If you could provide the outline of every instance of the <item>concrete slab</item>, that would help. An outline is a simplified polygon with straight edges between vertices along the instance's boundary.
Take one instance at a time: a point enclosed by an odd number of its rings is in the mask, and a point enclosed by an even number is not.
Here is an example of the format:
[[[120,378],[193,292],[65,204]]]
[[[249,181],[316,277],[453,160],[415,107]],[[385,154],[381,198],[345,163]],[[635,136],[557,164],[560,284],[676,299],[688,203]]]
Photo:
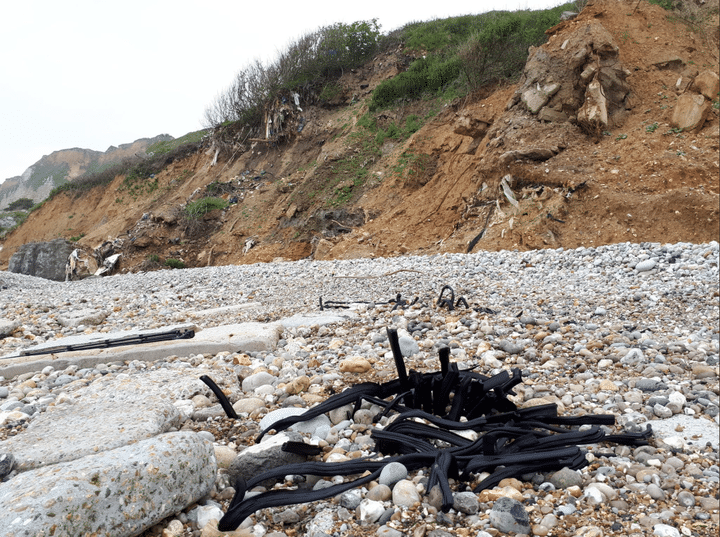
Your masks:
[[[223,351],[232,352],[253,352],[273,350],[276,346],[282,331],[282,325],[275,323],[267,324],[251,322],[209,328],[196,332],[194,338],[81,351],[64,352],[53,354],[51,348],[63,345],[114,337],[121,338],[140,333],[149,334],[159,330],[131,331],[67,337],[44,344],[49,353],[37,356],[21,356],[17,353],[0,358],[0,375],[9,378],[28,372],[39,371],[49,365],[57,370],[64,369],[73,363],[80,368],[93,367],[98,364],[129,360],[154,361],[172,356],[186,357],[192,354],[216,354]],[[194,327],[194,325],[179,325],[183,327]],[[177,327],[167,327],[162,330],[169,330]],[[39,345],[35,350],[42,350]]]
[[[320,312],[314,312],[298,314],[280,320],[277,322],[285,328],[294,328],[304,326],[319,326],[347,321],[358,317],[357,313],[351,310],[343,310],[342,313]]]
[[[233,401],[241,396],[237,376],[231,371],[194,367],[186,363],[184,367],[164,368],[136,371],[131,374],[102,376],[86,386],[73,390],[63,403],[52,405],[32,419],[25,431],[0,442],[0,453],[12,453],[16,461],[16,467],[23,471],[51,464],[68,462],[84,456],[113,449],[164,433],[180,426],[182,421],[180,408],[174,403],[179,400],[189,401],[196,394],[206,394],[215,402],[215,397],[200,379],[202,375],[209,375]]]
[[[678,437],[682,439],[686,445],[691,444],[697,446],[704,446],[709,442],[717,451],[720,439],[720,428],[717,423],[701,417],[699,418],[692,416],[682,414],[678,414],[666,419],[657,419],[646,422],[651,426],[656,437],[663,440]]]
[[[117,448],[158,435],[180,425],[180,414],[178,409],[168,401],[147,397],[133,403],[125,401],[123,405],[114,400],[85,401],[51,407],[32,420],[25,431],[0,443],[0,452],[14,454],[16,466],[21,472],[53,464],[75,460],[88,455]]]
[[[196,311],[187,313],[191,317],[208,317],[213,315],[245,311],[247,310],[260,308],[261,304],[258,302],[248,302],[246,303],[226,306]]]
[[[185,357],[194,354],[216,354],[220,352],[257,352],[274,350],[284,329],[293,327],[316,326],[338,323],[357,318],[358,314],[351,310],[345,310],[341,313],[313,312],[300,314],[272,323],[250,322],[226,325],[199,330],[195,324],[189,323],[150,330],[138,330],[74,335],[50,341],[0,357],[0,376],[10,378],[24,373],[40,371],[48,365],[58,370],[64,369],[71,365],[76,365],[80,368],[94,367],[98,364],[129,360],[154,361],[173,356]],[[107,341],[111,342],[142,335],[151,336],[167,331],[189,329],[197,331],[192,339],[180,339],[87,350],[60,352],[59,348]],[[212,311],[219,312],[232,311],[236,308],[251,307],[252,303],[237,305],[196,312],[202,315],[210,315]],[[21,355],[22,351],[30,349],[34,352],[46,350],[45,354],[26,356]]]
[[[117,537],[129,537],[139,535],[146,529],[204,497],[209,493],[216,479],[217,467],[212,443],[193,432],[172,432],[113,450],[86,456],[74,461],[56,464],[21,473],[6,482],[0,483],[0,526],[3,535],[10,537],[31,537],[43,535],[111,535]]]

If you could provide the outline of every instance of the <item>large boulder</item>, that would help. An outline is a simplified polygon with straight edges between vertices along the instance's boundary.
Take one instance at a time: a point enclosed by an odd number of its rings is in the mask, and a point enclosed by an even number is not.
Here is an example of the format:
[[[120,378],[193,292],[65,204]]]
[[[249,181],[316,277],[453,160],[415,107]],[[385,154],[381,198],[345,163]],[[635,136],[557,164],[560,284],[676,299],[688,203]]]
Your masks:
[[[692,86],[693,90],[701,94],[711,101],[718,99],[718,93],[720,90],[720,77],[714,72],[707,70],[699,74],[694,80]]]
[[[66,266],[68,258],[75,248],[74,244],[64,239],[56,239],[52,241],[23,244],[10,258],[8,269],[11,272],[40,277],[51,280],[64,281],[66,276]]]
[[[684,131],[696,131],[701,129],[710,111],[710,104],[703,95],[691,93],[685,93],[680,95],[676,104],[670,124],[672,128],[680,129]]]

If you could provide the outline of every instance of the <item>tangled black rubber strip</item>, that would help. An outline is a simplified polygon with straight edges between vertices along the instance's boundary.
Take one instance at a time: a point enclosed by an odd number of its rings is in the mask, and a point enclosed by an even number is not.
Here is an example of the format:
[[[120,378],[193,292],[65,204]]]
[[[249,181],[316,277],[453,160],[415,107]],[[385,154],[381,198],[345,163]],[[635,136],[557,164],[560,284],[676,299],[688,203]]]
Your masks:
[[[400,415],[383,429],[374,429],[371,434],[376,443],[376,456],[335,463],[311,462],[281,466],[235,484],[236,493],[218,526],[219,531],[233,531],[248,517],[260,509],[315,501],[335,496],[378,478],[383,468],[390,462],[400,462],[410,471],[428,468],[428,491],[437,485],[442,495],[442,509],[447,512],[454,502],[449,479],[474,483],[478,474],[489,471],[491,475],[474,486],[475,493],[497,485],[502,479],[534,472],[546,472],[563,468],[580,469],[588,464],[585,453],[578,445],[613,442],[631,445],[646,445],[652,431],[649,426],[644,432],[609,435],[599,426],[615,424],[614,415],[558,416],[555,403],[520,409],[508,398],[514,386],[521,382],[521,370],[504,371],[491,377],[469,370],[460,370],[450,359],[450,349],[442,348],[439,352],[441,371],[429,373],[406,370],[396,330],[387,328],[387,332],[398,375],[397,379],[381,384],[369,382],[356,385],[297,416],[281,419],[262,431],[255,441],[259,443],[271,429],[277,432],[348,404],[354,404],[353,415],[365,400],[383,408],[374,421],[394,411]],[[359,475],[368,472],[364,477],[317,490],[297,490],[275,489],[245,498],[246,492],[266,480],[281,478],[288,475],[347,476]],[[306,452],[304,446],[292,445],[287,448],[294,452]],[[473,440],[454,431],[474,431]],[[380,454],[397,454],[383,459]]]
[[[227,416],[232,419],[237,419],[238,417],[232,405],[225,395],[222,391],[212,379],[206,375],[201,375],[200,380],[206,384],[216,396],[220,403]]]
[[[454,290],[449,285],[445,285],[441,290],[436,305],[438,308],[447,307],[450,312],[461,305],[463,305],[466,309],[470,307],[467,301],[464,297],[459,297],[456,301]],[[474,307],[473,310],[479,313],[483,313],[493,315],[497,312],[487,307]],[[446,290],[450,293],[450,298],[442,298]]]
[[[40,350],[31,348],[20,351],[20,356],[29,356],[47,354],[54,354],[62,352],[68,352],[107,348],[122,346],[135,345],[174,340],[194,338],[195,332],[191,329],[174,329],[163,332],[131,335],[120,338],[111,338],[70,345],[60,345],[56,347],[42,347]]]
[[[441,290],[436,304],[439,307],[447,307],[449,311],[453,311],[456,308],[462,304],[465,308],[469,308],[469,305],[464,297],[459,297],[456,302],[454,290],[448,285],[444,285]],[[450,298],[442,298],[446,290],[449,291]]]
[[[412,302],[402,299],[401,294],[398,293],[395,299],[391,299],[386,302],[355,301],[323,301],[322,297],[319,298],[319,303],[320,311],[324,311],[325,308],[348,309],[351,304],[362,304],[385,305],[394,304],[392,311],[398,308],[407,307],[416,304],[418,301],[418,297],[415,297]]]

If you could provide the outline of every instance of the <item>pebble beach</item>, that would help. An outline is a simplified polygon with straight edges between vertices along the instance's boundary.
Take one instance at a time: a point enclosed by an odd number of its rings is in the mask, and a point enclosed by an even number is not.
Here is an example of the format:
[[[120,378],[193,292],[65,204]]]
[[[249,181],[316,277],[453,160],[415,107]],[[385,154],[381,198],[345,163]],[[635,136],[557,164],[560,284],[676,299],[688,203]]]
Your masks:
[[[720,287],[718,242],[703,244],[626,243],[594,248],[488,252],[331,261],[300,261],[135,273],[71,282],[56,282],[0,271],[0,358],[32,346],[82,334],[151,329],[192,323],[200,330],[243,322],[270,323],[296,315],[321,312],[343,314],[342,322],[285,328],[274,351],[173,356],[151,362],[128,360],[86,368],[44,369],[0,380],[0,441],[21,434],[35,418],[78,392],[117,375],[138,376],[174,368],[198,368],[238,379],[229,397],[240,419],[229,419],[209,390],[179,394],[173,404],[182,408],[183,422],[177,429],[197,432],[213,442],[218,469],[216,482],[209,496],[145,530],[141,535],[170,537],[221,535],[209,520],[222,515],[235,491],[227,472],[233,458],[253,444],[263,417],[282,408],[308,408],[359,382],[385,382],[397,375],[385,329],[394,327],[400,335],[407,368],[423,372],[439,370],[438,349],[448,346],[454,363],[489,376],[518,367],[523,379],[512,398],[519,407],[556,403],[559,415],[613,414],[617,421],[611,432],[636,432],[651,426],[654,433],[649,446],[588,445],[586,468],[520,476],[475,494],[466,483],[454,483],[455,506],[442,513],[434,495],[425,490],[427,472],[400,473],[399,479],[372,483],[325,501],[260,510],[232,534],[262,537],[344,535],[436,537],[453,536],[483,537],[508,534],[580,536],[716,536],[720,530],[718,467]],[[299,433],[324,449],[318,460],[348,460],[372,454],[371,423],[358,413],[350,420],[341,413],[328,415],[326,426]],[[524,509],[525,522],[497,515],[506,497]],[[436,303],[443,287],[456,298],[453,309]],[[297,484],[290,481],[276,486],[321,487],[324,479]],[[89,313],[80,324],[67,321],[79,310]]]

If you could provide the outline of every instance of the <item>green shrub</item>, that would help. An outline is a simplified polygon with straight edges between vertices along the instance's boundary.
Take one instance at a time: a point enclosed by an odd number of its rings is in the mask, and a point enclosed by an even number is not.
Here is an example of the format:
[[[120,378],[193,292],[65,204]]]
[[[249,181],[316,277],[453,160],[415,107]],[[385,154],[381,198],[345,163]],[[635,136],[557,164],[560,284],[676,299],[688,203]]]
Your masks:
[[[179,269],[186,268],[186,266],[184,262],[178,259],[173,258],[169,258],[165,260],[164,265],[170,268],[175,269]]]
[[[206,197],[187,204],[184,210],[186,216],[192,219],[197,219],[214,210],[219,209],[225,209],[229,203],[221,198],[213,197]]]
[[[447,84],[453,81],[460,73],[461,64],[458,58],[454,57],[447,59],[435,55],[415,60],[406,71],[399,74],[393,78],[382,82],[374,91],[370,105],[370,111],[391,106],[399,99],[407,98],[414,99],[421,97],[425,93],[435,93]]]
[[[406,118],[405,123],[402,127],[393,122],[389,124],[385,130],[379,129],[375,120],[371,123],[368,119],[363,123],[373,126],[375,130],[368,128],[369,133],[375,133],[374,142],[378,147],[382,145],[386,139],[404,140],[422,127],[422,123],[419,117],[413,114]]]
[[[376,119],[372,114],[366,113],[357,120],[357,126],[368,129],[371,132],[377,132],[378,128]]]
[[[27,210],[33,207],[34,203],[33,199],[27,198],[20,198],[12,202],[11,202],[5,210],[8,211],[16,211]]]
[[[541,45],[546,39],[545,31],[559,22],[562,11],[574,8],[573,3],[540,11],[492,12],[477,15],[471,15],[408,25],[399,32],[398,39],[405,42],[406,50],[422,51],[426,56],[413,61],[407,70],[380,84],[373,92],[370,109],[375,110],[391,106],[400,99],[416,99],[424,95],[436,94],[440,91],[457,94],[463,91],[474,90],[494,81],[513,79],[520,75],[527,59],[529,47]]]
[[[659,6],[666,10],[671,11],[677,6],[680,2],[676,0],[648,0],[650,4],[654,4]]]
[[[314,57],[308,58],[311,66],[315,68],[317,74],[323,77],[342,75],[345,69],[356,67],[369,60],[376,51],[378,38],[380,34],[377,19],[367,21],[358,21],[350,24],[338,23],[322,28],[319,33],[318,48]]]
[[[201,142],[204,137],[209,133],[209,129],[203,129],[201,130],[188,133],[181,137],[176,139],[156,142],[147,148],[146,153],[151,156],[157,156],[170,153],[173,151],[186,144],[193,144]]]
[[[304,103],[316,99],[331,100],[338,90],[335,82],[345,71],[360,66],[374,55],[378,48],[380,33],[377,19],[368,21],[358,21],[350,24],[336,23],[300,37],[279,54],[275,61],[267,65],[257,60],[241,70],[227,90],[223,91],[205,111],[205,123],[216,130],[223,127],[232,129],[233,133],[243,133],[247,135],[262,128],[264,110],[284,92],[297,92],[302,95]]]
[[[482,17],[474,14],[443,19],[438,19],[427,22],[416,22],[406,25],[401,32],[401,38],[404,42],[406,50],[410,51],[433,52],[452,46],[456,46],[463,42],[468,36],[479,29],[482,23]]]
[[[136,200],[138,196],[151,193],[157,189],[159,184],[158,179],[155,175],[156,171],[156,167],[152,161],[141,161],[132,167],[126,174],[122,184],[118,189],[120,191],[127,191]]]

